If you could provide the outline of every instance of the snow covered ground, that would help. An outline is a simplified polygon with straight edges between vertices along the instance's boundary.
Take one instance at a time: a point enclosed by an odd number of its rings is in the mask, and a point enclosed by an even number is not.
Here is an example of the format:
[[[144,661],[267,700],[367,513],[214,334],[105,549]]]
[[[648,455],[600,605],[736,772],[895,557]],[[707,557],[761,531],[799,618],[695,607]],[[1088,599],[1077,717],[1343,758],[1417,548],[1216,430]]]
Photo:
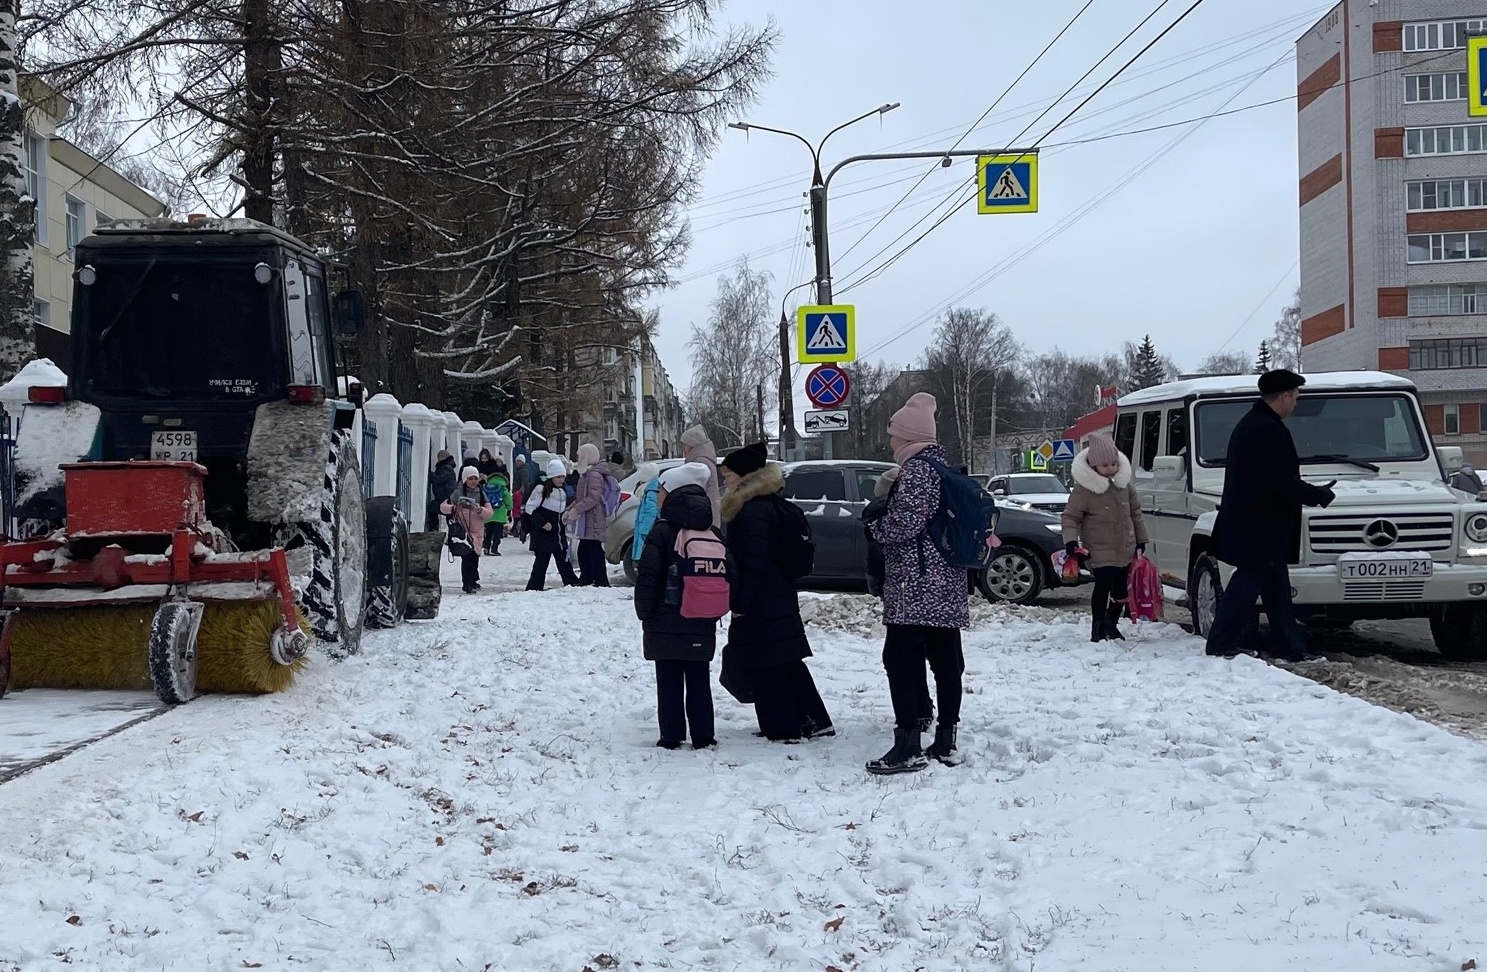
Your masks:
[[[716,690],[720,745],[714,752],[656,750],[653,685],[625,588],[519,593],[530,559],[508,543],[508,556],[486,562],[487,592],[469,598],[450,591],[442,620],[368,636],[362,656],[341,664],[318,662],[291,692],[270,698],[202,698],[1,786],[0,969],[217,970],[261,968],[483,970],[684,969],[945,970],[970,968],[1139,970],[1451,970],[1487,957],[1487,747],[1249,659],[1213,661],[1177,627],[1151,628],[1126,645],[1087,645],[1087,624],[1053,611],[982,609],[967,643],[966,766],[889,779],[868,778],[861,764],[887,747],[889,705],[865,597],[810,598],[816,673],[840,737],[782,747],[752,737],[752,713]]]

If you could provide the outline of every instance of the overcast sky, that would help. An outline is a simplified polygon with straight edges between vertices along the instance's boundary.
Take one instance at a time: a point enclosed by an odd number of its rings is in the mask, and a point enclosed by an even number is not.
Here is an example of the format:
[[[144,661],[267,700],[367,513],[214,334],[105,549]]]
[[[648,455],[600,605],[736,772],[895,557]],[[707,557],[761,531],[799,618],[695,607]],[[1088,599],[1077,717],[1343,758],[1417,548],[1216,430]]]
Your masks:
[[[930,163],[864,162],[845,169],[831,182],[831,248],[838,301],[857,306],[858,342],[867,359],[909,365],[919,356],[945,306],[980,306],[1000,314],[1030,352],[1102,353],[1149,332],[1158,348],[1189,368],[1216,349],[1256,350],[1298,283],[1296,116],[1293,100],[1179,127],[1071,146],[1072,141],[1156,126],[1295,96],[1294,41],[1333,5],[1293,0],[1208,0],[1042,145],[1040,213],[983,217],[965,206],[878,277],[848,290],[854,278],[883,263],[935,220],[912,225],[948,198],[963,198],[975,170],[970,159],[944,170]],[[828,129],[883,103],[899,101],[900,109],[837,134],[823,152],[823,168],[852,154],[950,148],[994,149],[1032,144],[1189,5],[1174,0],[1078,91],[1022,135],[1023,127],[1138,23],[1159,0],[1099,0],[973,132],[966,132],[1079,9],[1085,0],[1015,4],[991,0],[729,0],[726,18],[758,25],[773,17],[782,31],[772,78],[744,121],[797,131],[816,142]],[[669,373],[684,391],[691,380],[686,345],[693,323],[705,324],[717,279],[741,256],[774,277],[776,299],[814,274],[803,209],[810,178],[809,152],[799,142],[769,133],[728,131],[708,166],[701,195],[689,210],[695,241],[678,285],[654,298],[662,319],[658,347]],[[924,182],[879,225],[874,225],[925,172]]]

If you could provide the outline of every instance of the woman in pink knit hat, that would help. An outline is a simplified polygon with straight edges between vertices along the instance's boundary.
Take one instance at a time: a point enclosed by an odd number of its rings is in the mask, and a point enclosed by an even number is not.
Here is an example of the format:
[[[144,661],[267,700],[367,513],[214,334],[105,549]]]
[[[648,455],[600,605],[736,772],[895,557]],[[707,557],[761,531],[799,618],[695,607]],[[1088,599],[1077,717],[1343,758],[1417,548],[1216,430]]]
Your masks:
[[[1120,452],[1110,437],[1101,433],[1091,436],[1085,449],[1075,456],[1070,468],[1074,486],[1062,517],[1062,533],[1068,555],[1072,557],[1082,541],[1087,554],[1087,563],[1095,577],[1092,599],[1091,641],[1124,640],[1116,624],[1126,604],[1128,567],[1138,552],[1144,551],[1148,539],[1138,494],[1132,487],[1132,469],[1129,459]]]
[[[872,537],[883,546],[885,561],[883,599],[886,634],[883,656],[895,718],[895,742],[884,756],[867,763],[869,773],[886,774],[919,771],[929,765],[920,740],[923,697],[927,695],[926,661],[934,674],[940,717],[928,755],[949,766],[962,761],[956,747],[964,665],[960,631],[969,626],[968,571],[950,564],[927,534],[930,521],[940,509],[942,498],[941,472],[948,458],[938,443],[935,418],[937,404],[933,395],[917,393],[891,417],[888,432],[900,472],[884,515],[870,525]]]

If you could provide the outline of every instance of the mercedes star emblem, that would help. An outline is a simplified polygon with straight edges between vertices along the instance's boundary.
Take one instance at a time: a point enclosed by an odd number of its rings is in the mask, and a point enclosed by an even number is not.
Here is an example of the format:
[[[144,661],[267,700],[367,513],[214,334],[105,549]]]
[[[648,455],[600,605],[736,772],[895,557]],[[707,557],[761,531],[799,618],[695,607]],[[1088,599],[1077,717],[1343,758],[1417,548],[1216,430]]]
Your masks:
[[[1399,540],[1399,529],[1393,522],[1382,519],[1370,522],[1363,530],[1363,541],[1372,548],[1381,549],[1393,546]]]

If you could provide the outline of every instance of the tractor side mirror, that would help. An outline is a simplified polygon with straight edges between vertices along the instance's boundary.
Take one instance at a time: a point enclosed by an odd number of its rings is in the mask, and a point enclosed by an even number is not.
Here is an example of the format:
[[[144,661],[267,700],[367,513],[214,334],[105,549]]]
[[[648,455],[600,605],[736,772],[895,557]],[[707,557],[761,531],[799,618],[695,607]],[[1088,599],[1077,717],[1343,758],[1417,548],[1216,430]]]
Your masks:
[[[338,293],[334,300],[334,310],[339,334],[344,337],[357,337],[365,327],[365,316],[364,301],[360,292],[355,290],[346,290]]]

